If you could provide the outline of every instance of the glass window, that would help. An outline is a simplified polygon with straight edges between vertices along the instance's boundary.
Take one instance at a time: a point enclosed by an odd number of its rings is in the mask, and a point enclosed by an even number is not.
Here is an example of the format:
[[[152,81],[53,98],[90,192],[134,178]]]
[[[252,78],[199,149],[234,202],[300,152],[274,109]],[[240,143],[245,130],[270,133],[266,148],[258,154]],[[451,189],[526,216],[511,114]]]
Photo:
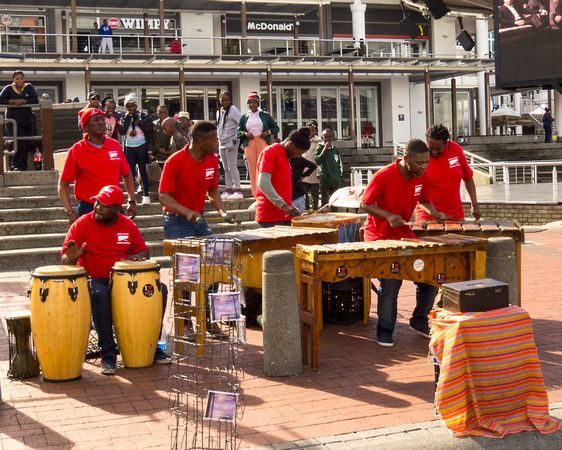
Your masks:
[[[324,128],[330,128],[336,132],[338,124],[337,119],[337,90],[334,88],[322,88],[321,91],[321,122],[319,125],[319,135]]]
[[[341,121],[340,119],[341,127],[341,135],[340,139],[350,139],[350,111],[349,92],[349,88],[340,88],[341,110]]]
[[[359,118],[360,123],[359,128],[361,136],[361,143],[363,148],[373,147],[377,147],[377,132],[376,128],[377,120],[376,110],[377,106],[376,98],[376,89],[372,88],[360,88],[358,90]]]
[[[149,115],[155,120],[158,118],[157,113],[157,108],[160,103],[160,88],[142,88],[141,91],[141,97],[139,100],[141,104],[138,106],[142,109],[148,112]]]
[[[204,92],[202,88],[196,89],[186,89],[186,98],[187,112],[189,112],[192,121],[204,119],[204,105],[203,100],[204,96]]]
[[[434,119],[433,123],[441,123],[447,127],[452,135],[452,98],[450,92],[433,92],[433,111]],[[461,92],[457,91],[456,97],[457,121],[457,136],[463,136],[470,135],[472,130],[470,97],[469,92]]]
[[[317,120],[318,116],[318,112],[317,97],[318,93],[316,88],[312,89],[302,88],[300,89],[301,101],[301,126],[305,126],[309,120]]]
[[[281,125],[282,139],[285,139],[290,133],[292,131],[298,128],[297,115],[297,106],[296,89],[284,88],[281,91]]]
[[[221,106],[220,103],[220,93],[224,90],[219,88],[208,88],[207,91],[208,115],[209,119],[207,119],[215,124],[217,117],[217,111],[219,111]]]
[[[163,88],[164,100],[164,104],[168,107],[169,113],[171,117],[180,112],[181,108],[180,96],[179,87],[169,88]]]
[[[137,89],[135,88],[119,88],[118,91],[118,105],[124,107],[124,101],[126,96],[131,93],[137,94]]]

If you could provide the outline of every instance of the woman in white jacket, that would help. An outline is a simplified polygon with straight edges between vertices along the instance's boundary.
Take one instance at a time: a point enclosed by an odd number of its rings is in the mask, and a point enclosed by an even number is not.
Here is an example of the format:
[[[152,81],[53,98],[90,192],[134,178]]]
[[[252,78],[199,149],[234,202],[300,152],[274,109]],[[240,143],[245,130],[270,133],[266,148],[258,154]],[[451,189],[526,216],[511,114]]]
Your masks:
[[[237,165],[239,138],[236,137],[236,131],[241,117],[241,113],[232,103],[232,97],[230,92],[225,91],[220,94],[221,109],[217,112],[217,121],[220,157],[225,171],[225,179],[226,191],[221,195],[222,199],[238,200],[244,198],[241,192],[239,171]]]

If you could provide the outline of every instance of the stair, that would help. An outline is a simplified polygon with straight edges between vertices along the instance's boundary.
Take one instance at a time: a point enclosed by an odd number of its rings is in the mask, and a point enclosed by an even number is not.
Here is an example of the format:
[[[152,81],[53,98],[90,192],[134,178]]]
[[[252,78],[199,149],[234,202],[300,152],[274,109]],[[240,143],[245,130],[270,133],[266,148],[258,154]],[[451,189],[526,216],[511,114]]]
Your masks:
[[[69,226],[68,221],[58,197],[57,188],[59,174],[55,171],[29,171],[25,172],[5,172],[6,187],[0,188],[0,271],[32,270],[40,266],[60,264],[60,251]],[[162,206],[158,203],[156,188],[151,194],[152,205],[138,205],[138,214],[134,221],[137,225],[150,250],[152,258],[159,259],[164,266],[169,265],[169,258],[163,258]],[[242,200],[224,200],[227,211],[243,221],[240,225],[229,224],[222,222],[208,222],[213,233],[222,233],[244,229],[252,229],[258,227],[254,220],[254,213],[247,210],[253,200],[248,183],[243,185],[242,192],[246,198]],[[207,200],[205,209],[208,219],[219,215]],[[77,203],[73,197],[73,185],[71,185],[71,197],[75,208]],[[137,200],[140,204],[141,194],[137,194]]]

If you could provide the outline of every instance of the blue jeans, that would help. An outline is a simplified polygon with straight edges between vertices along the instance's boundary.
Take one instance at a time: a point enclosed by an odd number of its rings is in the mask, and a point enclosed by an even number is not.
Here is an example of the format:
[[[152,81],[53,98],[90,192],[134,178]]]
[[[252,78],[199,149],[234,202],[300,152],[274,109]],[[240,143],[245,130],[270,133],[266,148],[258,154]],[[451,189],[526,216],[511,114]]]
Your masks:
[[[306,202],[305,201],[305,195],[302,196],[294,199],[292,201],[293,206],[297,208],[300,211],[304,211],[305,209]]]
[[[143,196],[149,196],[149,184],[147,172],[146,167],[148,156],[148,146],[146,143],[136,147],[131,147],[125,146],[125,154],[133,177],[135,177],[136,171],[136,166],[138,165],[142,186],[143,192]]]
[[[90,280],[90,294],[92,313],[92,317],[96,331],[98,335],[98,342],[100,349],[100,355],[103,362],[106,363],[115,364],[116,360],[116,344],[113,337],[113,329],[111,299],[111,293],[109,289],[109,279],[94,278]],[[167,302],[167,286],[162,283],[162,289],[163,311],[161,320],[163,321]]]
[[[200,224],[193,224],[188,221],[186,217],[173,215],[163,214],[163,224],[164,234],[166,239],[178,239],[199,236],[208,236],[213,234],[209,227],[207,221]]]
[[[380,283],[377,305],[377,313],[378,317],[377,326],[377,337],[391,337],[395,327],[397,315],[397,300],[399,291],[403,281],[399,279],[379,279]],[[410,325],[416,329],[420,329],[428,325],[428,315],[432,308],[436,295],[438,291],[438,287],[423,283],[416,283],[416,306],[410,319]]]

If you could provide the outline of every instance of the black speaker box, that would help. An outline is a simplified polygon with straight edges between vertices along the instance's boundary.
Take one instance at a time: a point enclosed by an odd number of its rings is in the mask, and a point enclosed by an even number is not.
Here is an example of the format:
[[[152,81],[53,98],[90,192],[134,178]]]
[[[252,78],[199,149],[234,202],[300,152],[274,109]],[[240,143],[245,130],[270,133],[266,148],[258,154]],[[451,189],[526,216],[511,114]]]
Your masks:
[[[465,30],[462,30],[458,36],[457,35],[457,39],[461,44],[462,46],[465,51],[470,51],[474,48],[475,44],[474,40],[472,38],[469,33]]]
[[[420,31],[418,26],[413,19],[409,16],[407,16],[400,21],[400,24],[402,27],[412,39],[414,39],[420,35]]]
[[[484,279],[443,284],[442,289],[442,294],[443,308],[452,312],[482,312],[502,308],[509,307],[509,288],[508,284],[491,279]]]
[[[451,10],[446,6],[442,0],[424,0],[427,7],[435,20],[439,19],[446,15]]]

